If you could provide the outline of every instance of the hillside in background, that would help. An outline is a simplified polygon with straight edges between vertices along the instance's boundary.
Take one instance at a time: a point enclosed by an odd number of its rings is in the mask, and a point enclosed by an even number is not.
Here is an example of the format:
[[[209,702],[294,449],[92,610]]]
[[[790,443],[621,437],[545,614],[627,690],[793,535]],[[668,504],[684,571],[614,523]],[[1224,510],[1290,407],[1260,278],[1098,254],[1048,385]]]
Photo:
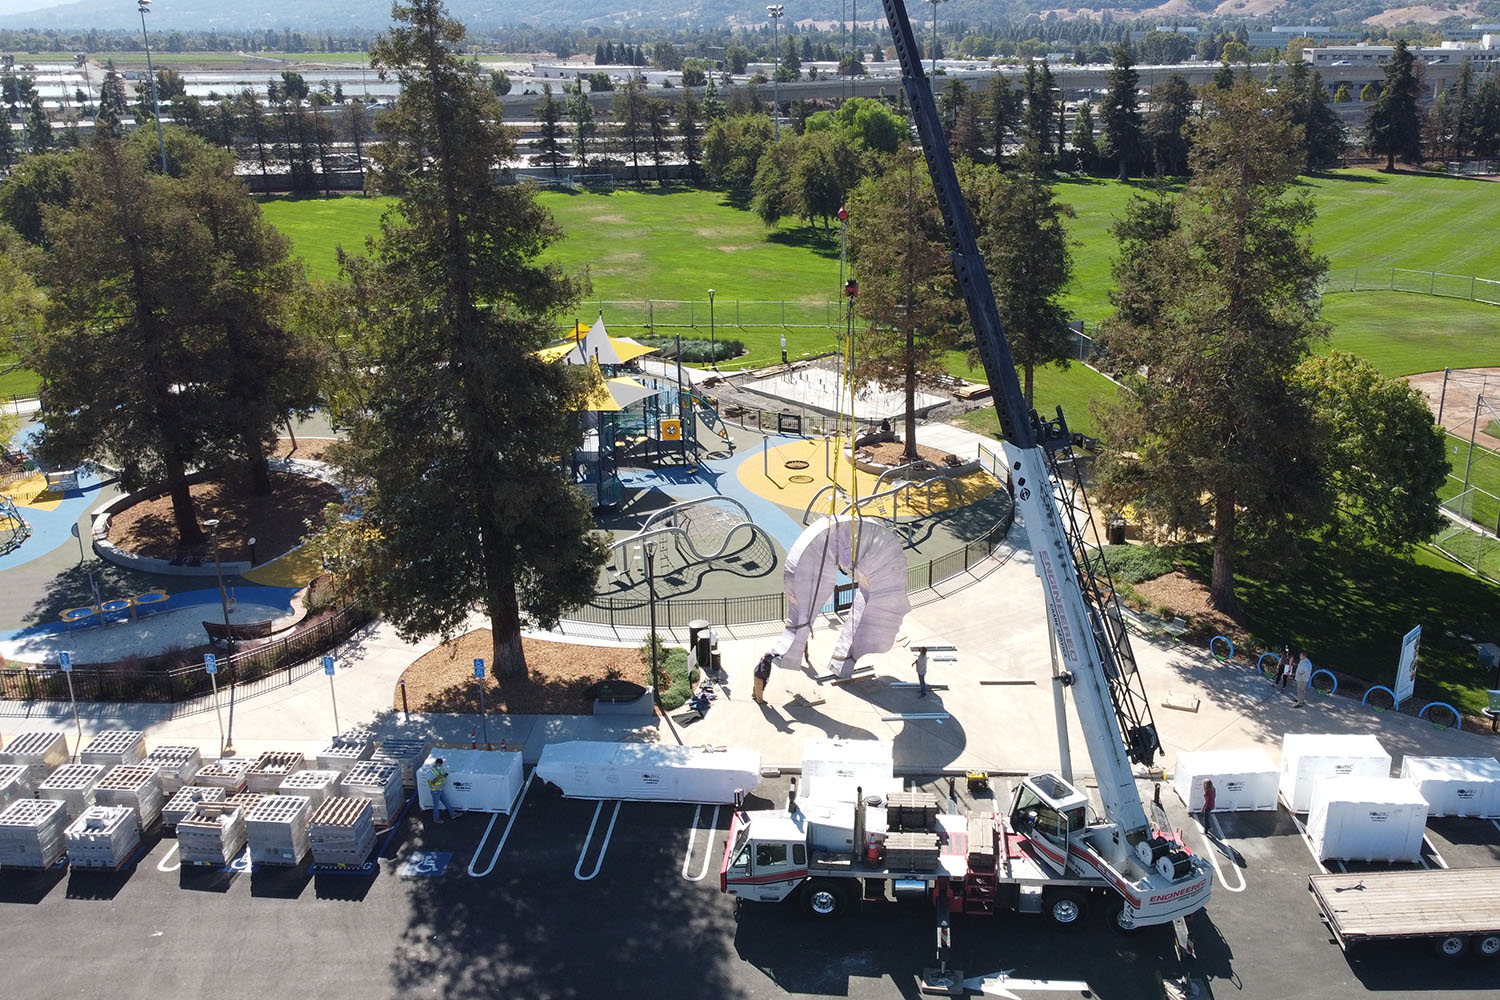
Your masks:
[[[447,0],[451,13],[475,29],[521,24],[582,27],[630,26],[676,28],[743,26],[766,22],[765,4],[759,0],[638,0],[623,4],[606,0]],[[1146,16],[1168,20],[1212,16],[1256,18],[1273,16],[1283,23],[1354,23],[1364,20],[1381,23],[1500,20],[1500,0],[1480,0],[1412,5],[1410,1],[1342,0],[1114,0],[1108,13],[1123,18]],[[301,30],[378,29],[389,22],[390,0],[327,0],[313,5],[300,0],[259,0],[229,5],[220,0],[155,0],[150,17],[155,30],[203,31],[266,28]],[[119,0],[86,0],[27,11],[47,0],[0,0],[0,28],[138,29],[140,19],[133,4]],[[1045,0],[951,0],[941,7],[941,20],[986,23],[1023,20],[1031,14],[1047,17],[1099,16],[1100,7],[1072,7]],[[845,0],[803,0],[787,8],[787,20],[833,26],[847,10]],[[914,22],[930,23],[931,8],[918,0],[907,0]],[[877,0],[856,7],[862,23],[870,23],[882,10]]]

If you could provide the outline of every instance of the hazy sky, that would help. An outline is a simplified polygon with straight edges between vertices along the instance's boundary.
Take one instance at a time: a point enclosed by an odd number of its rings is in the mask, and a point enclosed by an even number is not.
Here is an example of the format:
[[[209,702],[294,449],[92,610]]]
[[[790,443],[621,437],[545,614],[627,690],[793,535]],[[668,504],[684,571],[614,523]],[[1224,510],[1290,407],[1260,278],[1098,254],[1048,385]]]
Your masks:
[[[60,6],[76,0],[0,0],[0,16],[31,11]]]

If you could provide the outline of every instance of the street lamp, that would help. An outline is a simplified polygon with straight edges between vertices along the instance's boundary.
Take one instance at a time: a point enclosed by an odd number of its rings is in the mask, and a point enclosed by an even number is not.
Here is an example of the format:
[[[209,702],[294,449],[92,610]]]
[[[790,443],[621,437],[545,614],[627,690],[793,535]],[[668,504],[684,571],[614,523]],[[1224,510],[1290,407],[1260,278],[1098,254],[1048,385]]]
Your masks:
[[[157,88],[149,50],[149,38],[147,30],[145,17],[152,0],[137,0],[142,23],[143,39],[148,66],[148,78],[157,132],[162,172],[165,177],[167,173],[167,161],[165,153],[159,103],[157,97]]]
[[[717,370],[717,359],[715,343],[715,333],[714,310],[715,289],[709,287],[708,294],[710,304],[711,365],[716,372]]]
[[[925,0],[933,6],[932,38],[931,51],[931,68],[929,76],[935,76],[935,67],[937,47],[937,14],[938,4],[945,0]]]
[[[779,73],[778,26],[779,20],[784,16],[784,5],[776,4],[765,7],[773,23],[773,125],[775,138],[779,140]]]
[[[225,665],[231,665],[234,646],[230,630],[229,609],[220,556],[218,529],[220,523],[220,519],[206,519],[203,523],[209,530],[214,552],[214,559],[219,590],[225,631],[226,654]],[[232,741],[232,731],[234,715],[236,671],[231,667],[230,687],[231,695],[229,735],[225,742],[224,753],[231,756],[234,752]],[[150,0],[141,0],[144,4]]]
[[[656,628],[654,576],[654,557],[656,553],[657,544],[654,539],[643,542],[648,582],[648,601],[650,628],[648,639],[650,647],[653,694],[653,701],[659,705],[660,697],[658,674],[658,646]]]

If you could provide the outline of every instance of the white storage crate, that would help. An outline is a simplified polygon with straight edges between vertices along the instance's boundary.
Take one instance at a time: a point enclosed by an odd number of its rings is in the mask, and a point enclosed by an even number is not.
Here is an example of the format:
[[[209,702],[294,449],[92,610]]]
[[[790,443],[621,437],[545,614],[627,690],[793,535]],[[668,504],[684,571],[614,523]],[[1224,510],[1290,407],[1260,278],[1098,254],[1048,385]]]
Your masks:
[[[733,802],[735,789],[749,790],[759,782],[761,759],[758,751],[732,748],[726,750],[654,744],[577,741],[546,745],[535,769],[537,776],[559,787],[566,797],[725,804]],[[506,758],[516,758],[509,766],[506,788],[520,788],[520,754],[502,752],[497,754],[479,753],[484,757],[495,757],[504,765]],[[450,759],[449,767],[457,776],[457,768]],[[419,794],[427,792],[419,780]],[[498,811],[508,810],[508,801]]]
[[[1492,758],[1414,757],[1408,756],[1403,759],[1401,777],[1414,781],[1429,806],[1429,815],[1487,818],[1500,818],[1500,761]]]
[[[1427,803],[1413,783],[1400,778],[1348,776],[1322,778],[1313,792],[1306,830],[1319,859],[1374,862],[1417,862],[1420,858],[1427,817]]]
[[[1173,786],[1181,801],[1195,814],[1203,808],[1204,780],[1213,780],[1216,794],[1215,811],[1274,811],[1277,806],[1279,770],[1266,753],[1258,749],[1181,752],[1177,755]]]
[[[1311,805],[1315,786],[1322,778],[1355,776],[1388,778],[1391,773],[1391,758],[1373,734],[1286,734],[1283,739],[1279,789],[1280,795],[1293,813],[1307,812]]]
[[[799,798],[827,802],[854,803],[856,788],[862,789],[864,796],[876,795],[881,796],[901,789],[901,782],[894,777],[893,742],[882,740],[859,740],[829,739],[825,740],[809,740],[804,743],[802,770],[798,791]]]
[[[515,752],[444,749],[439,751],[432,751],[426,763],[431,765],[439,756],[444,759],[449,776],[445,789],[445,799],[455,810],[494,813],[509,813],[522,787],[522,754]],[[431,809],[431,791],[419,775],[417,782],[419,802],[423,809]],[[543,752],[543,759],[555,747],[570,747],[575,743],[549,745]],[[537,771],[541,774],[540,762]]]

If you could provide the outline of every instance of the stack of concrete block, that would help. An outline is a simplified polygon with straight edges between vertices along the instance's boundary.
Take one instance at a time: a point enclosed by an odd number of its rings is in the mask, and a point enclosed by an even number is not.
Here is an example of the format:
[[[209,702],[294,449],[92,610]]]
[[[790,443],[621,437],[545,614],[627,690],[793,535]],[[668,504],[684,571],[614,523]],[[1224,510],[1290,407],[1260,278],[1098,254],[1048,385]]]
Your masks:
[[[13,803],[0,813],[0,868],[22,868],[47,869],[62,858],[66,850],[65,833],[68,821],[65,803],[54,799],[22,799]]]
[[[194,785],[223,788],[230,795],[244,791],[247,783],[246,775],[253,762],[238,758],[222,758],[202,766],[194,778]]]
[[[70,761],[66,735],[58,732],[23,732],[13,736],[0,754],[0,764],[13,764],[27,767],[30,781],[33,787],[56,768]]]
[[[238,807],[246,814],[266,796],[264,793],[242,791],[238,793],[226,796],[224,802]]]
[[[305,758],[302,753],[294,751],[267,751],[262,753],[246,772],[246,787],[248,791],[272,794],[277,792],[282,782],[293,773],[304,768]]]
[[[312,807],[315,808],[327,800],[340,794],[342,774],[339,770],[325,770],[311,769],[296,771],[280,783],[276,790],[278,794],[303,796],[308,798]]]
[[[145,732],[125,730],[101,730],[79,751],[79,763],[97,764],[106,768],[139,763],[145,756]]]
[[[342,786],[342,794],[348,797],[362,798],[370,801],[373,809],[373,820],[377,827],[390,826],[399,811],[404,797],[400,776],[401,772],[400,765],[395,762],[368,760],[356,764],[345,774]]]
[[[35,787],[30,775],[30,768],[24,765],[6,764],[0,766],[0,810],[16,800],[33,797]]]
[[[162,822],[165,827],[176,827],[192,809],[194,805],[200,802],[213,803],[223,802],[227,796],[225,789],[217,787],[191,785],[180,788],[162,808]]]
[[[384,739],[371,759],[397,763],[401,769],[401,780],[404,787],[414,789],[416,785],[416,772],[424,763],[429,753],[431,745],[426,739]]]
[[[248,841],[244,808],[226,802],[200,802],[194,804],[176,825],[180,859],[184,864],[226,864],[240,854]]]
[[[311,801],[304,795],[267,795],[248,811],[245,822],[252,861],[258,865],[263,864],[297,866],[309,851],[308,820],[311,809]]]
[[[65,830],[69,863],[72,867],[120,869],[140,844],[140,832],[133,809],[127,806],[107,805],[96,805],[89,808]]]
[[[196,776],[203,765],[201,753],[197,747],[168,745],[155,747],[145,757],[142,762],[156,766],[161,777],[163,791],[166,796],[173,796],[184,787],[193,784]]]
[[[65,764],[37,785],[37,797],[60,800],[66,805],[69,822],[77,818],[86,809],[95,803],[95,789],[104,774],[104,767],[98,764]]]
[[[895,870],[924,871],[936,869],[940,863],[940,844],[936,834],[909,832],[892,832],[886,837],[885,854],[887,868]]]
[[[374,847],[376,836],[374,825],[372,804],[366,799],[347,797],[333,797],[319,805],[308,820],[308,833],[313,860],[320,864],[361,865],[368,859]]]
[[[351,732],[336,737],[316,755],[316,767],[321,770],[336,770],[342,773],[346,772],[357,763],[368,760],[374,751],[374,744],[367,734]]]
[[[156,765],[140,763],[131,765],[120,765],[111,769],[95,788],[95,800],[97,804],[129,807],[134,811],[139,828],[145,830],[153,826],[161,816],[165,798],[160,777]]]

